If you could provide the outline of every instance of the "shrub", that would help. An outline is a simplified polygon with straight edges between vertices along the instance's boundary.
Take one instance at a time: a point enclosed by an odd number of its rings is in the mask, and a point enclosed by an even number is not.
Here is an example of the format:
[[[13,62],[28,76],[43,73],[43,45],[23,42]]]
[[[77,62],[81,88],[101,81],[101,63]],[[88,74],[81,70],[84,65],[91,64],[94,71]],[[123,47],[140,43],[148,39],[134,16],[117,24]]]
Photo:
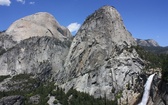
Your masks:
[[[0,82],[1,82],[5,79],[10,77],[10,75],[6,75],[4,76],[0,76]]]

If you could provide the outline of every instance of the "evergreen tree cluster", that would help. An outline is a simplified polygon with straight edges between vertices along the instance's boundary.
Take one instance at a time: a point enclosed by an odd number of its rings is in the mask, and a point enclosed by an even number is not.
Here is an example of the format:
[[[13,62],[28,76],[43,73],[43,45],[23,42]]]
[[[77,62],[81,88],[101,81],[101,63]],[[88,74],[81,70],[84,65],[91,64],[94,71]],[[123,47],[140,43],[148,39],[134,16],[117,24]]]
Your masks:
[[[136,46],[132,47],[135,48],[135,49],[139,55],[143,60],[147,61],[146,66],[145,64],[146,68],[146,69],[155,68],[160,68],[162,64],[162,61],[161,54],[157,54],[149,51],[147,51],[143,48],[140,46]]]
[[[53,91],[52,91],[51,95],[55,96],[56,100],[55,99],[54,104],[61,103],[59,104],[66,105],[117,105],[117,100],[111,101],[112,100],[107,100],[106,97],[102,98],[101,97],[99,98],[94,98],[94,97],[89,95],[89,94],[83,92],[79,92],[74,89],[70,89],[66,94],[64,93],[63,89],[61,89],[57,87],[57,90]]]
[[[150,62],[146,64],[146,69],[155,68],[161,68],[162,72],[161,70],[162,75],[162,79],[164,82],[168,82],[168,54],[164,53],[154,53],[152,50],[152,53],[149,49],[148,51],[143,48],[139,46],[135,46],[132,48],[135,48],[137,52],[140,56],[140,57],[146,61]],[[156,50],[155,48],[156,52],[158,52],[157,49]]]
[[[47,102],[49,99],[49,95],[51,96],[55,96],[55,99],[54,104],[60,103],[62,105],[117,105],[117,101],[116,100],[112,101],[106,99],[106,96],[105,98],[101,98],[101,97],[96,99],[92,96],[86,93],[76,91],[75,89],[70,89],[66,94],[62,88],[58,88],[58,86],[55,86],[53,82],[48,81],[42,82],[37,78],[31,78],[32,75],[30,74],[21,74],[13,77],[12,80],[14,82],[20,81],[22,86],[23,86],[22,89],[12,90],[8,91],[4,91],[0,92],[0,99],[3,97],[14,95],[19,95],[24,96],[24,105],[31,105],[33,104],[29,102],[30,97],[37,95],[39,95],[40,96],[39,103],[35,105],[48,105]],[[2,77],[2,79],[6,78],[7,77]],[[25,80],[26,78],[26,82]],[[32,85],[29,85],[30,84]]]
[[[155,47],[151,47],[143,46],[144,49],[151,52],[159,54],[168,54],[168,47],[160,47],[162,46]]]
[[[47,102],[49,99],[49,97],[48,96],[55,87],[53,82],[45,81],[47,82],[42,82],[37,78],[31,78],[32,74],[20,74],[15,76],[11,79],[13,82],[14,83],[19,81],[21,83],[16,85],[19,85],[18,89],[16,89],[8,91],[0,91],[0,98],[13,95],[19,95],[24,96],[24,105],[32,105],[29,101],[30,97],[36,95],[40,95],[39,104],[36,105],[48,105]],[[13,86],[16,84],[10,85],[9,83],[8,85],[12,87]]]
[[[168,55],[167,55],[163,56],[162,60],[163,58],[162,67],[162,79],[164,82],[168,82]]]
[[[4,81],[5,79],[10,77],[10,75],[3,75],[5,76],[0,76],[0,82]]]

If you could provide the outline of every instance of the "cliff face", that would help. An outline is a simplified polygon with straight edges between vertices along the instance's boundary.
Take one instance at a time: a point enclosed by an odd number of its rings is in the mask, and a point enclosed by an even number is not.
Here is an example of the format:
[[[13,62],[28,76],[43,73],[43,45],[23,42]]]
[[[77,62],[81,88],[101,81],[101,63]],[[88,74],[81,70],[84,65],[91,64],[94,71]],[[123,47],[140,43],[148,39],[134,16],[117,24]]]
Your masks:
[[[129,53],[128,48],[129,50],[132,45],[136,46],[136,43],[133,37],[129,33],[124,26],[121,18],[118,12],[112,7],[108,6],[104,6],[88,17],[83,24],[74,38],[71,45],[66,61],[64,65],[65,69],[65,83],[61,86],[67,90],[72,87],[80,91],[88,93],[97,97],[104,97],[105,94],[108,99],[114,99],[117,94],[120,94],[121,103],[119,104],[127,104],[125,103],[133,104],[135,99],[139,93],[134,91],[136,84],[136,80],[141,72],[143,68],[143,60],[141,60],[135,50],[133,48]],[[128,87],[130,88],[128,91]]]
[[[148,104],[146,105],[168,105],[168,86],[166,82],[161,80],[161,76],[160,78],[157,74],[153,80],[153,82],[151,86],[150,96],[148,102]]]
[[[14,75],[22,73],[34,73],[32,74],[38,73],[42,73],[44,69],[45,70],[49,68],[48,67],[56,71],[62,69],[62,64],[68,52],[70,44],[68,41],[62,42],[56,39],[54,39],[50,37],[44,36],[46,37],[35,37],[24,40],[12,47],[6,50],[4,48],[3,52],[4,51],[1,55],[0,59],[1,69],[1,75]]]
[[[0,75],[14,75],[22,73],[31,73],[35,74],[50,71],[52,70],[52,72],[57,73],[58,71],[63,69],[63,63],[68,52],[71,43],[71,39],[72,37],[68,29],[64,27],[59,25],[59,24],[51,14],[43,12],[41,12],[28,16],[27,16],[14,22],[6,31],[7,32],[2,32],[0,35],[0,63],[1,67],[0,70],[1,74]]]

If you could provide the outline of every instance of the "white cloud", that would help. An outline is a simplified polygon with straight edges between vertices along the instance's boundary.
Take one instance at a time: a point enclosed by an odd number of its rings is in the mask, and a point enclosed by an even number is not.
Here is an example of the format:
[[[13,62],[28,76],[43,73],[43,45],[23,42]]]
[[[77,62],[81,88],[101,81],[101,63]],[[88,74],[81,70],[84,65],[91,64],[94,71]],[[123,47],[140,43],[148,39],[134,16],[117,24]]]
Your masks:
[[[35,2],[29,2],[30,6],[31,5],[35,4]]]
[[[5,6],[10,6],[11,2],[10,0],[0,0],[0,5]]]
[[[25,4],[25,0],[16,0],[16,1],[21,3],[24,4]]]
[[[82,24],[78,24],[77,22],[75,22],[70,24],[66,27],[70,30],[71,34],[73,32],[77,32],[81,25]]]

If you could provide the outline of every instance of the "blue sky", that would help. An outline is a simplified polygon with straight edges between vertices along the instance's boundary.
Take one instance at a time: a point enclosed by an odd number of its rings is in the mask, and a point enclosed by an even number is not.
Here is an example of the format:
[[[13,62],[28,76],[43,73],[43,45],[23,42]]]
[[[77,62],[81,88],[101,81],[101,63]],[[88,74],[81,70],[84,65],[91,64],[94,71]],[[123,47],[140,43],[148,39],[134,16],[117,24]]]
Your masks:
[[[75,32],[80,26],[84,21],[88,15],[89,15],[99,8],[105,5],[109,5],[113,6],[118,10],[122,17],[125,25],[127,29],[131,32],[134,38],[149,39],[153,39],[157,41],[161,46],[168,46],[168,0],[0,0],[0,30],[6,30],[14,21],[23,17],[29,15],[33,14],[37,12],[48,12],[52,14],[61,25],[65,26],[70,28],[74,35]]]

